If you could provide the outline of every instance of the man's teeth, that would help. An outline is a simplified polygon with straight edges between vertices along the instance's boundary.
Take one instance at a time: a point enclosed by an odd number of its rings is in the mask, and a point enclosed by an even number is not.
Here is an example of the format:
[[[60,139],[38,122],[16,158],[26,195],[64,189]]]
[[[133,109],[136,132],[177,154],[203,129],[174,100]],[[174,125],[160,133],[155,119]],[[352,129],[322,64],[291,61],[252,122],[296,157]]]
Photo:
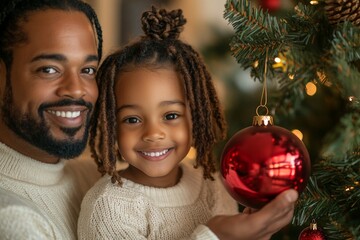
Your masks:
[[[80,116],[81,112],[79,111],[57,111],[49,110],[48,112],[55,115],[59,117],[68,118],[75,118],[79,116]]]
[[[145,156],[156,157],[162,156],[162,155],[166,154],[169,150],[167,149],[159,152],[142,152]]]

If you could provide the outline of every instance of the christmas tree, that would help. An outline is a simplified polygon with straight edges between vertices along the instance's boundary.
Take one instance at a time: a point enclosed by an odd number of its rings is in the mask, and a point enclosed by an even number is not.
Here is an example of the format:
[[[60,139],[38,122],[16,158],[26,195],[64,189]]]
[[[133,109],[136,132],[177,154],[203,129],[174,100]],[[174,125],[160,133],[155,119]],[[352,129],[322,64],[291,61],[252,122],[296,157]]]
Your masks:
[[[263,0],[263,2],[252,2],[245,0],[226,0],[224,17],[231,24],[234,30],[230,45],[231,53],[243,69],[248,69],[255,81],[264,82],[264,71],[267,78],[277,83],[278,89],[270,94],[270,108],[279,126],[301,129],[303,140],[309,151],[312,163],[311,176],[305,191],[301,194],[295,210],[293,225],[306,227],[314,220],[323,230],[328,239],[360,239],[360,69],[360,0],[326,0],[300,1],[283,4],[274,0]]]

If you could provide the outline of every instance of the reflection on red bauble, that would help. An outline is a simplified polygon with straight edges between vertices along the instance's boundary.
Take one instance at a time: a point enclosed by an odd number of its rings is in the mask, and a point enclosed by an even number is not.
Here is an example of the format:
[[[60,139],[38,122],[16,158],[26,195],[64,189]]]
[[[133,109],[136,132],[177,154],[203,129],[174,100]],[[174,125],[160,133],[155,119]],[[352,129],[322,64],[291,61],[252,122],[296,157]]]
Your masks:
[[[310,173],[310,160],[308,152],[302,141],[296,135],[285,129],[268,123],[266,116],[255,116],[253,126],[244,129],[236,133],[227,143],[224,148],[221,158],[221,167],[220,169],[224,185],[232,197],[242,205],[253,208],[260,208],[270,201],[283,191],[292,188],[301,193],[306,186]],[[264,125],[264,119],[266,120]]]
[[[322,230],[318,227],[316,222],[314,220],[311,224],[310,222],[310,226],[302,230],[299,236],[298,240],[325,240],[327,239]]]

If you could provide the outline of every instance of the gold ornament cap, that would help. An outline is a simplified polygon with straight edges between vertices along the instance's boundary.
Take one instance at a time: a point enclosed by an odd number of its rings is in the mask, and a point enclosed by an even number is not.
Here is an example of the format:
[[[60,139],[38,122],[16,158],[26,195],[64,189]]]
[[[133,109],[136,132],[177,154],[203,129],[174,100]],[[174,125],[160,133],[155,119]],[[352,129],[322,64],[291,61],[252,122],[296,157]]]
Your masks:
[[[309,228],[312,230],[317,230],[318,226],[317,228],[317,222],[315,220],[314,218],[310,224]]]
[[[251,125],[256,126],[272,126],[273,124],[273,117],[269,115],[257,115],[259,116],[254,116],[253,119],[253,124]]]

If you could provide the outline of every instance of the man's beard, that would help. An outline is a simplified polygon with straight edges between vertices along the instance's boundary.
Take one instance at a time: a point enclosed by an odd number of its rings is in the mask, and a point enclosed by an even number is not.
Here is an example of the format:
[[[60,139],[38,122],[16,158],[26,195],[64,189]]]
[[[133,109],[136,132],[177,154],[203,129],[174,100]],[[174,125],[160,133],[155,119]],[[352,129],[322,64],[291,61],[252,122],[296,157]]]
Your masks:
[[[90,115],[93,105],[82,100],[63,100],[57,103],[43,104],[39,107],[38,114],[40,118],[39,122],[29,114],[21,114],[14,106],[10,90],[6,94],[1,111],[3,120],[8,127],[20,137],[28,142],[52,155],[60,158],[69,159],[79,156],[84,150],[87,144],[89,124],[90,124]],[[51,135],[49,127],[46,124],[43,114],[46,108],[58,106],[65,106],[67,105],[79,105],[88,107],[88,112],[84,128],[84,133],[81,139],[74,139],[75,134],[82,128],[82,126],[74,128],[61,128],[61,131],[70,137],[65,140],[57,140]]]

